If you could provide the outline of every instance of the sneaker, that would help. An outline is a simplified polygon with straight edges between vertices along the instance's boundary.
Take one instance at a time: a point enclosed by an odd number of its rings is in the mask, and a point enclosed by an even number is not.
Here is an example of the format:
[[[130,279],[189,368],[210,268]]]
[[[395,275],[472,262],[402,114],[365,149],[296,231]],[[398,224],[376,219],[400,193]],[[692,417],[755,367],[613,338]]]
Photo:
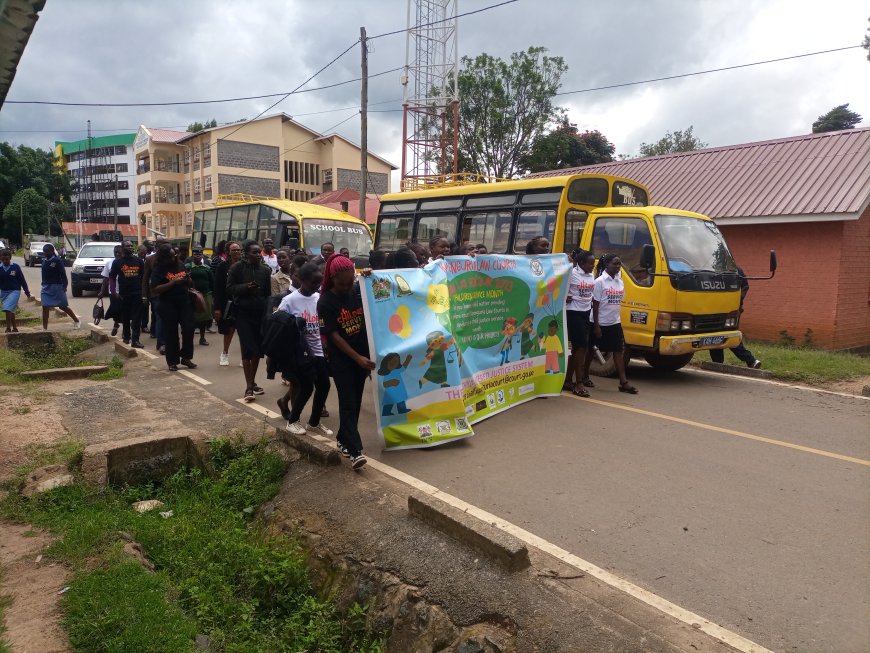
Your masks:
[[[338,442],[336,442],[336,447],[338,451],[342,456],[346,458],[350,458],[351,457],[349,452],[345,446]]]
[[[306,429],[302,425],[300,421],[297,421],[292,423],[288,421],[286,426],[286,430],[292,434],[297,435],[306,435]]]
[[[203,337],[202,336],[199,340],[199,345],[204,346],[208,346],[209,344],[207,340]]]
[[[228,366],[229,364],[229,357],[227,353],[220,353],[219,364],[221,366]]]
[[[367,459],[361,452],[358,456],[351,457],[351,461],[352,469],[356,470],[362,467],[367,464]]]
[[[80,321],[75,321],[73,327],[74,329],[79,330],[80,330],[82,326]]]
[[[308,432],[331,438],[334,437],[334,432],[330,429],[321,424],[314,426],[306,424],[306,429]]]
[[[253,393],[251,389],[249,387],[245,392],[243,398],[244,402],[249,403],[255,401],[255,398]]]
[[[255,384],[252,388],[253,393],[256,395],[262,395],[265,393],[264,389],[259,386]]]
[[[761,369],[762,365],[760,360],[756,359],[748,366],[752,369]]]

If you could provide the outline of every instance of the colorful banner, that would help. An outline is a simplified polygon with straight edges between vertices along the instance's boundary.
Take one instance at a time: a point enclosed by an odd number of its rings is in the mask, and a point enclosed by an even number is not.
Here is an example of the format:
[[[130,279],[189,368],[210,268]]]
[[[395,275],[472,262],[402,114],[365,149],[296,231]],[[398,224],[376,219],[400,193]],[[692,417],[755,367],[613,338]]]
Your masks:
[[[363,295],[370,349],[377,366],[372,375],[379,428],[387,449],[428,447],[473,435],[472,424],[536,397],[559,395],[565,378],[567,344],[564,308],[570,274],[568,258],[560,253],[540,256],[505,256],[449,257],[419,269],[380,270],[363,279]]]

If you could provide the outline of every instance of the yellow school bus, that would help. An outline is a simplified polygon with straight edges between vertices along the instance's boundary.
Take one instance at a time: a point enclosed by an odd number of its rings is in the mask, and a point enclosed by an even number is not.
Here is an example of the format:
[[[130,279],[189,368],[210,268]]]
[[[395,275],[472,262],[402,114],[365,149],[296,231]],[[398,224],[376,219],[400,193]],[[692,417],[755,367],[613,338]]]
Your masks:
[[[280,199],[239,194],[219,195],[215,207],[195,212],[192,242],[203,247],[205,253],[210,254],[220,240],[233,240],[241,242],[247,239],[256,240],[261,243],[267,237],[272,239],[276,248],[302,249],[311,254],[320,254],[321,246],[328,242],[333,243],[336,253],[346,246],[352,259],[358,268],[368,267],[368,256],[372,246],[371,233],[365,223],[345,212],[314,204]]]
[[[738,326],[740,295],[737,268],[721,233],[711,219],[700,214],[649,205],[649,192],[643,185],[628,179],[604,175],[580,174],[554,177],[452,186],[382,195],[374,246],[392,251],[407,241],[426,242],[438,234],[460,243],[482,244],[492,254],[524,254],[528,241],[542,234],[552,243],[552,251],[568,253],[578,247],[592,251],[597,257],[612,252],[622,258],[626,293],[621,313],[626,343],[626,357],[643,356],[654,368],[677,370],[689,362],[696,351],[737,346],[742,338]],[[612,359],[594,371],[603,375],[613,371]]]

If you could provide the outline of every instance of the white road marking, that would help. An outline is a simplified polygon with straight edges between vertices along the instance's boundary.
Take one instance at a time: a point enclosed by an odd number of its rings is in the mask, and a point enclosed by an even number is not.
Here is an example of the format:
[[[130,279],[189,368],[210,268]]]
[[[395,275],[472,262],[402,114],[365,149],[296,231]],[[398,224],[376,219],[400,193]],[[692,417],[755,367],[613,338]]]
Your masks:
[[[495,515],[440,490],[436,487],[377,460],[369,458],[369,466],[403,483],[440,500],[510,534],[524,542],[603,582],[692,627],[698,629],[743,653],[771,653],[773,652],[705,618],[700,616],[591,563],[532,533]],[[317,439],[329,441],[318,436]]]
[[[189,371],[185,370],[179,370],[179,374],[191,379],[200,384],[205,386],[207,385],[211,385],[211,382]],[[151,356],[155,358],[157,357],[152,354],[145,354]]]
[[[245,402],[243,398],[235,399],[236,402],[241,404],[244,406],[262,414],[271,419],[274,418],[280,418],[281,415],[270,410],[261,405],[259,405],[255,402]]]
[[[149,359],[156,359],[160,357],[157,355],[144,350],[145,349],[138,349],[136,350],[137,356],[142,356]]]
[[[682,368],[685,372],[710,376],[769,384],[787,388],[813,392],[861,400],[870,401],[870,397],[859,395],[794,384],[774,380],[743,376],[705,370],[694,368]]]

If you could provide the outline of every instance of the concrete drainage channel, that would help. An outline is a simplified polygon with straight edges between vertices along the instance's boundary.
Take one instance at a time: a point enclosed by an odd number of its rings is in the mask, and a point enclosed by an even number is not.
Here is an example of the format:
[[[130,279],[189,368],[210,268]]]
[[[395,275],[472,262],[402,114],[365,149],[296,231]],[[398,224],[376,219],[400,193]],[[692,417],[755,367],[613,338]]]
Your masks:
[[[19,352],[23,355],[32,359],[48,358],[58,353],[60,359],[69,362],[84,362],[79,358],[89,349],[87,348],[68,354],[62,352],[64,345],[69,343],[66,335],[51,331],[23,331],[15,333],[0,333],[0,349],[7,349]],[[20,372],[19,376],[25,379],[60,380],[87,378],[93,374],[109,371],[109,365],[100,364],[98,365],[78,365],[28,370]],[[94,345],[103,342],[98,336],[92,333],[89,338]]]

